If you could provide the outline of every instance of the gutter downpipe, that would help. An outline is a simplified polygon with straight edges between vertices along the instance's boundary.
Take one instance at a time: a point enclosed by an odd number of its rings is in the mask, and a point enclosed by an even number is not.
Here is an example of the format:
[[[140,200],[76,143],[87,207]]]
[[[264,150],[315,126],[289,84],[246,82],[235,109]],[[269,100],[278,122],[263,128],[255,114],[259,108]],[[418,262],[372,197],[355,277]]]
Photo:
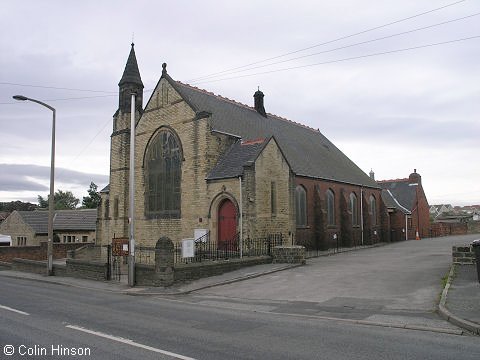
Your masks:
[[[363,210],[363,185],[360,189],[360,195],[361,199],[360,204],[360,211],[361,223],[360,221],[361,227],[361,244],[363,247],[364,243],[364,229]]]
[[[405,240],[408,240],[408,216],[406,213],[405,218]]]
[[[239,241],[240,251],[240,259],[242,259],[243,255],[243,206],[242,185],[242,177],[240,176],[238,177],[239,181],[239,191],[240,195],[239,204],[239,217],[240,237]]]

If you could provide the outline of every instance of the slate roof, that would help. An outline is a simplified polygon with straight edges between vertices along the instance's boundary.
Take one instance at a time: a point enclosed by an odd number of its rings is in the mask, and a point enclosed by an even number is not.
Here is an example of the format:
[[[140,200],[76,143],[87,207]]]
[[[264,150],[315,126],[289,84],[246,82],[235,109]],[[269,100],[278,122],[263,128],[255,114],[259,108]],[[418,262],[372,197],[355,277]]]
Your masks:
[[[384,203],[387,208],[395,209],[405,214],[410,214],[411,212],[400,204],[396,199],[392,193],[388,190],[383,189],[382,192],[381,196]]]
[[[366,174],[319,131],[277,116],[270,114],[266,117],[262,116],[253,108],[188,85],[173,80],[168,74],[164,73],[162,77],[166,78],[185,100],[197,113],[208,113],[212,122],[212,130],[235,135],[244,139],[268,138],[274,136],[296,176],[303,176],[365,186],[375,188],[379,188],[378,184]]]
[[[410,211],[414,208],[416,196],[417,186],[409,183],[409,179],[396,179],[398,180],[393,180],[379,181],[378,183],[384,190],[388,190],[398,202],[402,206]]]
[[[222,156],[216,165],[207,176],[207,180],[221,179],[238,177],[243,174],[243,167],[253,163],[268,143],[270,139],[258,139],[251,141],[243,141],[239,140],[233,144],[229,150]]]
[[[55,211],[54,220],[54,231],[59,231],[63,230],[70,231],[96,231],[97,209],[82,209],[80,210],[59,210]],[[37,210],[35,211],[18,211],[19,214],[28,225],[38,234],[44,234],[48,233],[48,211],[44,210]]]
[[[18,211],[19,215],[23,218],[24,222],[28,225],[33,229],[35,233],[40,234],[44,234],[48,233],[48,211],[41,211]]]
[[[124,71],[121,79],[118,85],[120,86],[125,83],[129,83],[138,84],[143,87],[143,85],[140,74],[135,54],[134,48],[134,44],[132,42],[131,48]]]

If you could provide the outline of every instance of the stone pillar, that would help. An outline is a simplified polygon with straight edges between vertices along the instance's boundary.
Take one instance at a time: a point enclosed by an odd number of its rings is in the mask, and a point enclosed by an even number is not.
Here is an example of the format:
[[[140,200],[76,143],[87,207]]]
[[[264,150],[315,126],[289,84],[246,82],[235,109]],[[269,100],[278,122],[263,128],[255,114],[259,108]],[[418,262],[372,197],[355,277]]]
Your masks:
[[[155,269],[156,277],[159,281],[161,285],[165,286],[169,286],[173,284],[174,280],[174,246],[172,241],[167,237],[161,237],[157,242],[155,248]]]

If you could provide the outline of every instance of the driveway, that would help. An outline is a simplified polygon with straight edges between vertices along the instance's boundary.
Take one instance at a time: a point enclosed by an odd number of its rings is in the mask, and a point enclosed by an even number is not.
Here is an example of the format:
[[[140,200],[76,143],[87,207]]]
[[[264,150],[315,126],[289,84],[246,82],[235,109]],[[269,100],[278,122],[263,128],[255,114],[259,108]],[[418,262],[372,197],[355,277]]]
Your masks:
[[[437,316],[435,312],[442,289],[442,277],[448,274],[451,264],[451,253],[452,245],[469,243],[480,235],[469,235],[406,241],[379,247],[349,252],[327,257],[308,259],[307,265],[289,270],[279,272],[248,280],[198,291],[189,300],[219,306],[223,305],[241,308],[248,304],[248,309],[261,310],[299,314],[312,314],[340,318],[359,319],[389,323],[408,322],[426,326],[452,327]]]

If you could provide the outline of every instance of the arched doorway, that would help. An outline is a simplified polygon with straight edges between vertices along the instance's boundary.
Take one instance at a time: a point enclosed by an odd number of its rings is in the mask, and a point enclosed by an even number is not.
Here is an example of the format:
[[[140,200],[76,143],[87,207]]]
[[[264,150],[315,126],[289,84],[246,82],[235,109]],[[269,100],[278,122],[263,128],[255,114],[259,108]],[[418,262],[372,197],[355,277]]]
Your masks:
[[[237,234],[237,213],[236,208],[233,202],[228,199],[224,199],[220,204],[218,210],[218,230],[217,245],[219,249],[223,249],[230,248],[233,244],[231,243],[235,238]],[[226,244],[232,244],[229,246]]]

